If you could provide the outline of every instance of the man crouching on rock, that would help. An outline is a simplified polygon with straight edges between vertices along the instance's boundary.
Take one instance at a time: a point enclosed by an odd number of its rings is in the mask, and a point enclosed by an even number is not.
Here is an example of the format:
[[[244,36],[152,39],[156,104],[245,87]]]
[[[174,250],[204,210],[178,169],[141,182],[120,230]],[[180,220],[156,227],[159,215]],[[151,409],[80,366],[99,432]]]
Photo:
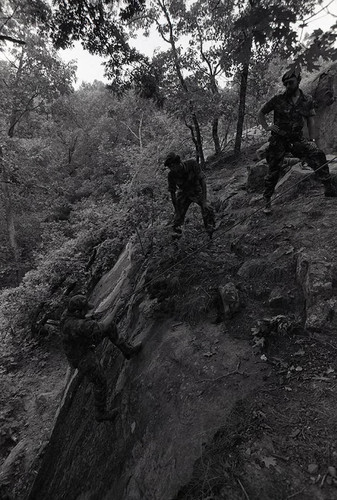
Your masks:
[[[317,174],[325,188],[325,196],[333,197],[337,195],[335,187],[332,183],[326,158],[324,152],[318,148],[315,142],[315,113],[313,101],[310,95],[305,95],[299,87],[301,77],[299,68],[289,70],[283,75],[282,80],[286,92],[274,96],[262,107],[258,115],[259,122],[266,131],[270,131],[271,135],[266,153],[266,158],[269,168],[269,172],[265,179],[265,186],[264,197],[266,205],[264,211],[267,214],[271,213],[271,197],[274,192],[280,173],[285,153],[289,152],[299,159],[304,160]],[[272,111],[274,112],[274,125],[268,126],[265,115]],[[304,121],[308,125],[309,140],[304,138],[303,131]]]
[[[115,323],[113,322],[106,326],[95,320],[86,317],[87,312],[91,307],[86,297],[82,295],[76,295],[69,299],[68,305],[63,314],[60,322],[62,341],[65,353],[70,364],[73,368],[77,368],[80,375],[85,376],[93,386],[95,402],[95,417],[98,422],[109,420],[113,420],[117,414],[117,409],[107,412],[107,382],[106,377],[99,361],[95,353],[95,348],[104,338],[108,338],[112,343],[118,347],[126,359],[129,359],[137,354],[141,348],[141,342],[133,346],[124,340],[118,337],[118,331]]]

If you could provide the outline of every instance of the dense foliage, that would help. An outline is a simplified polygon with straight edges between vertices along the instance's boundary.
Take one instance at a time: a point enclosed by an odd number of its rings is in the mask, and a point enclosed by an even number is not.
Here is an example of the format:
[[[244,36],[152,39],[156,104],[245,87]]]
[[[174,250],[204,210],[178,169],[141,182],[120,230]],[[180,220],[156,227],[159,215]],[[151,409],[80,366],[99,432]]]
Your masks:
[[[164,156],[171,148],[191,154],[183,127],[178,127],[176,121],[131,91],[122,99],[113,96],[102,84],[92,86],[86,85],[75,93],[61,97],[50,107],[48,117],[44,117],[43,127],[37,127],[34,135],[31,129],[27,137],[11,139],[6,142],[4,161],[15,177],[13,204],[20,253],[19,257],[22,273],[30,268],[17,287],[6,289],[1,298],[0,318],[3,332],[27,336],[31,330],[36,331],[36,325],[47,314],[58,319],[68,293],[74,289],[86,292],[113,264],[122,248],[137,230],[141,239],[149,237],[148,226],[153,227],[171,212],[166,191],[166,174],[162,166]],[[90,265],[90,258],[98,249],[99,257]],[[5,254],[3,258],[3,268],[10,266]]]
[[[0,260],[3,294],[0,302],[0,320],[4,334],[27,335],[31,330],[35,334],[48,316],[57,318],[66,296],[73,290],[87,291],[114,262],[126,242],[131,238],[136,239],[140,255],[147,251],[161,226],[172,215],[166,188],[166,174],[162,166],[166,153],[171,150],[179,151],[182,156],[195,155],[205,164],[207,156],[220,153],[226,149],[240,146],[243,131],[256,125],[256,114],[263,101],[277,89],[279,74],[296,58],[311,70],[325,58],[335,59],[334,33],[316,32],[300,46],[293,22],[309,17],[317,2],[266,2],[262,0],[209,0],[195,2],[155,0],[147,3],[130,1],[120,6],[114,1],[71,2],[55,1],[52,7],[41,0],[31,2],[1,1],[0,47],[6,56],[1,60],[0,105],[1,220]],[[76,66],[61,61],[55,48],[70,46],[74,40],[81,40],[84,46],[93,53],[107,56],[107,73],[112,79],[107,89],[102,83],[84,84],[75,92],[73,88]],[[158,51],[151,61],[130,47],[129,38],[141,30],[148,34],[154,25],[167,45],[167,51]]]

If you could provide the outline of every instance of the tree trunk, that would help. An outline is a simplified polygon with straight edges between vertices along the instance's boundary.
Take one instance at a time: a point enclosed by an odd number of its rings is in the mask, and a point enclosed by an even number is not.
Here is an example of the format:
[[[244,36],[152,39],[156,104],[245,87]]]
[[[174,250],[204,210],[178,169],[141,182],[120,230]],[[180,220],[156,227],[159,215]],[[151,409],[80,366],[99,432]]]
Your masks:
[[[18,100],[17,91],[22,72],[23,68],[24,56],[24,48],[21,51],[19,62],[16,73],[12,88],[13,96],[12,110],[11,113],[10,124],[8,132],[8,135],[11,139],[14,135],[15,127],[17,125],[20,112],[18,104]]]
[[[0,149],[0,166],[2,174],[2,185],[3,197],[6,219],[7,228],[9,241],[13,254],[15,265],[16,285],[18,285],[20,280],[19,273],[19,267],[20,253],[19,248],[17,243],[15,223],[11,191],[11,184],[7,172],[3,159],[3,154],[1,146]]]
[[[78,138],[78,136],[75,137],[75,138],[69,146],[68,149],[68,167],[70,167],[72,163],[72,159],[75,151]]]
[[[169,36],[168,40],[163,34],[162,36],[164,40],[170,43],[175,67],[178,78],[182,88],[188,97],[190,94],[189,89],[185,79],[182,73],[179,57],[175,41],[171,19],[167,8],[164,2],[159,2],[160,7],[165,15],[169,28]],[[189,101],[189,105],[192,121],[194,126],[197,151],[198,152],[197,157],[199,157],[202,168],[205,166],[204,154],[203,153],[202,139],[200,130],[200,126],[194,108],[193,100],[191,98]]]
[[[202,138],[199,123],[195,113],[192,113],[192,118],[195,130],[196,136],[196,144],[199,158],[200,162],[202,168],[205,168],[205,161],[204,156],[202,142]]]
[[[11,138],[13,138],[15,129],[15,127],[18,121],[17,119],[18,115],[18,111],[17,109],[13,109],[11,114],[10,125],[8,132],[8,136]]]
[[[239,101],[239,106],[237,126],[235,142],[234,151],[235,156],[240,154],[243,128],[245,113],[246,95],[249,70],[249,62],[244,62],[241,74],[240,90]]]
[[[219,121],[218,117],[216,117],[213,119],[212,128],[212,134],[214,145],[216,155],[217,153],[218,155],[221,151],[220,140],[219,141],[218,129]]]
[[[200,159],[199,157],[199,153],[198,144],[195,134],[194,130],[193,125],[188,124],[185,119],[185,124],[189,129],[191,133],[191,137],[193,142],[195,146],[195,149],[196,159],[198,163]]]

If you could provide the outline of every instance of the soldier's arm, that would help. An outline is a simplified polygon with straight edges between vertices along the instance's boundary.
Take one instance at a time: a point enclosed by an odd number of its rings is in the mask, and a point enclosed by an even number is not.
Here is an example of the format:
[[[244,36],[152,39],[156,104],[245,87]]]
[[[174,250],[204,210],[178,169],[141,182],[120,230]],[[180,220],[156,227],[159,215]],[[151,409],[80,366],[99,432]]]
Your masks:
[[[203,205],[205,205],[207,201],[207,187],[205,179],[205,177],[201,177],[203,178],[200,178],[200,182],[202,189],[202,197]]]
[[[100,343],[104,336],[101,328],[98,322],[94,320],[85,320],[82,328],[81,329],[81,334],[89,344],[91,344],[96,345]]]
[[[268,114],[272,111],[274,110],[274,98],[273,98],[265,104],[259,111],[257,117],[259,123],[263,128],[266,131],[271,131],[276,133],[280,133],[280,130],[278,126],[274,124],[270,125],[267,123],[266,116]]]
[[[266,119],[265,114],[265,112],[264,114],[261,108],[260,111],[258,113],[257,118],[259,123],[265,131],[269,131],[269,126]]]
[[[310,99],[309,112],[308,110],[307,123],[309,138],[309,140],[314,141],[315,141],[316,135],[316,123],[315,119],[316,113],[314,107],[314,102]]]
[[[118,340],[118,331],[116,323],[114,321],[111,321],[107,322],[102,322],[100,323],[100,327],[102,332],[102,336],[104,337],[108,337],[110,340],[114,342]]]
[[[315,118],[314,116],[310,116],[309,118],[308,116],[307,122],[309,138],[310,141],[315,141],[316,135],[316,129]]]
[[[174,179],[170,172],[168,175],[168,189],[171,195],[171,200],[174,207],[175,209],[176,207],[176,184]]]

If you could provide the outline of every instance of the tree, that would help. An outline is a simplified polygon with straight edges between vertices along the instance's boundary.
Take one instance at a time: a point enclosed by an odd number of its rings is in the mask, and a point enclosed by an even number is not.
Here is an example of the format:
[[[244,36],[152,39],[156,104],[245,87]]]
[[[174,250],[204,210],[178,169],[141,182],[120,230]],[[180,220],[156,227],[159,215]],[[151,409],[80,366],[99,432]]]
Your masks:
[[[205,163],[200,126],[191,91],[189,87],[188,80],[184,75],[184,65],[181,48],[178,43],[179,36],[181,35],[186,11],[185,0],[177,0],[170,2],[163,0],[152,0],[144,13],[135,20],[131,20],[134,29],[142,28],[147,33],[152,25],[155,25],[158,32],[162,38],[170,47],[168,54],[169,59],[166,63],[174,70],[175,78],[175,84],[179,86],[185,101],[183,107],[187,104],[188,111],[188,115],[185,120],[186,125],[190,130],[192,139],[195,145],[197,159],[200,160],[202,167]]]
[[[12,153],[15,148],[12,140],[18,132],[21,137],[31,137],[31,127],[29,127],[29,121],[34,114],[46,114],[50,103],[58,96],[72,91],[72,84],[75,74],[75,69],[71,64],[67,65],[61,61],[42,33],[37,34],[36,21],[33,30],[29,25],[31,12],[20,9],[14,2],[8,2],[13,12],[8,18],[8,26],[15,34],[18,39],[25,40],[24,44],[16,44],[6,51],[7,62],[1,64],[3,69],[0,90],[2,99],[3,123],[7,130],[7,139],[4,135],[1,139],[6,153],[1,158],[1,181],[4,206],[10,245],[12,249],[18,274],[20,252],[17,240],[16,219],[16,202],[20,197],[18,193],[23,188],[22,183],[18,184],[16,176],[12,177],[15,167]],[[27,172],[26,183],[32,176]]]
[[[297,40],[297,34],[295,30],[294,23],[313,12],[316,1],[278,0],[269,1],[265,0],[239,0],[237,4],[238,12],[224,52],[223,66],[230,74],[235,68],[239,73],[240,79],[239,106],[237,127],[235,143],[235,153],[239,154],[241,147],[241,141],[245,111],[248,77],[252,63],[266,60],[277,53],[285,58],[294,57],[302,51],[302,62],[308,61],[309,51],[303,51]],[[333,56],[333,51],[326,52],[327,45],[331,42],[331,38],[327,37],[325,46],[321,45],[320,50],[314,51],[316,56],[321,55],[325,52],[327,57]],[[316,48],[320,47],[318,42]]]
[[[31,23],[38,27],[40,25],[36,22],[47,24],[51,11],[47,2],[42,0],[7,0],[0,3],[0,17],[1,21],[0,26],[0,42],[4,42],[8,41],[15,44],[24,45],[26,41],[20,32],[22,23],[27,24]],[[0,46],[0,52],[2,49],[1,44]]]
[[[84,49],[92,53],[107,57],[108,70],[113,73],[115,78],[121,80],[123,66],[139,60],[139,53],[128,45],[126,33],[123,28],[123,22],[142,10],[146,0],[126,0],[123,8],[119,8],[117,0],[73,0],[68,2],[63,0],[55,0],[52,19],[50,25],[51,38],[56,48],[66,48],[72,46],[74,41],[80,40]]]
[[[40,36],[25,31],[26,44],[19,48],[14,48],[8,52],[8,57],[9,61],[8,70],[4,80],[11,96],[11,101],[8,133],[9,137],[13,137],[16,129],[22,119],[34,111],[43,111],[48,104],[60,95],[68,93],[72,91],[72,83],[75,77],[75,67],[71,64],[64,64],[56,54],[55,50],[51,48],[46,40]]]
[[[192,4],[191,9],[185,13],[183,33],[189,37],[189,46],[185,58],[186,68],[188,72],[194,75],[195,82],[199,82],[199,86],[204,90],[203,95],[203,103],[207,102],[209,110],[207,116],[211,115],[212,129],[212,136],[214,144],[215,154],[220,153],[221,148],[218,130],[219,126],[219,119],[223,112],[221,94],[219,90],[218,80],[224,72],[221,62],[224,50],[227,33],[230,29],[231,24],[233,20],[233,14],[234,0],[225,1],[221,3],[210,0],[206,2],[200,0]]]

